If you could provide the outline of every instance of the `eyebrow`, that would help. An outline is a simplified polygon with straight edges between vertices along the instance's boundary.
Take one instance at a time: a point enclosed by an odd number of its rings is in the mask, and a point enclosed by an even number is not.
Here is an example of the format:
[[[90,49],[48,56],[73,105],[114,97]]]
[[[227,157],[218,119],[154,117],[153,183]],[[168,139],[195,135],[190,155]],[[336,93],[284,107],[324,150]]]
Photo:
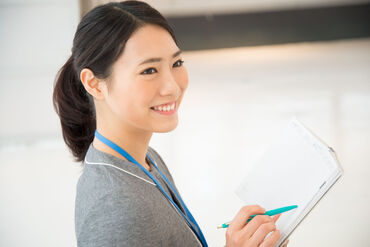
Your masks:
[[[162,60],[162,58],[157,57],[155,58],[150,58],[145,60],[141,62],[138,66],[146,63],[158,62]],[[173,58],[174,58],[181,54],[182,52],[183,51],[179,50],[173,54],[172,57]]]

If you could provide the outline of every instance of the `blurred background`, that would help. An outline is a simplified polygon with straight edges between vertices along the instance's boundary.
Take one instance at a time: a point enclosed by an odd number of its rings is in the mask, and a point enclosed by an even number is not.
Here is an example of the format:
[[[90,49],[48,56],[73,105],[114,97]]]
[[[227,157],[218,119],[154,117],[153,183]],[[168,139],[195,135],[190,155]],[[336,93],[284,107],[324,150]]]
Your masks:
[[[370,246],[369,224],[370,188],[370,10],[369,1],[347,0],[212,0],[205,1],[186,0],[154,0],[146,1],[167,17],[180,41],[184,61],[189,73],[189,86],[179,112],[179,124],[175,131],[153,135],[150,145],[157,150],[166,163],[184,200],[199,224],[210,246],[223,246],[225,242],[225,229],[217,230],[216,226],[232,219],[244,204],[233,192],[246,172],[263,153],[291,117],[295,116],[335,149],[344,170],[344,175],[327,194],[289,238],[291,247],[326,246]],[[108,1],[36,0],[0,0],[0,147],[0,246],[12,247],[25,246],[76,246],[74,227],[74,206],[76,183],[81,171],[79,164],[74,162],[62,138],[59,120],[52,106],[52,92],[55,75],[71,53],[73,36],[81,16],[95,6]]]

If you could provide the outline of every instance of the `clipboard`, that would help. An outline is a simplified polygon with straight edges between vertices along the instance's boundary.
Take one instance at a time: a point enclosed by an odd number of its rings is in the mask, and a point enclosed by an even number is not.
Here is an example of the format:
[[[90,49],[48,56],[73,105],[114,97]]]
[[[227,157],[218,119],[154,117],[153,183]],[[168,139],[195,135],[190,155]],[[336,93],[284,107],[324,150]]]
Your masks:
[[[268,210],[290,205],[299,205],[296,209],[283,213],[275,224],[281,233],[280,239],[273,247],[278,247],[286,240],[339,179],[343,174],[344,171],[333,148],[329,146],[304,125],[294,116],[289,122],[287,126],[267,149],[260,158],[248,172],[234,191],[239,198],[247,205],[257,204]]]

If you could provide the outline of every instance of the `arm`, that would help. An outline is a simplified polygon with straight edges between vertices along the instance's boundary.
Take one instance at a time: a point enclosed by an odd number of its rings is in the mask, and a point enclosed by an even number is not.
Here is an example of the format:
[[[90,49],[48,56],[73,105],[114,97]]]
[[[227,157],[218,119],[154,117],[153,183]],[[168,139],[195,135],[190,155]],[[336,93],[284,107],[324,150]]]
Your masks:
[[[96,200],[96,202],[89,210],[84,220],[80,230],[80,233],[77,237],[77,243],[79,247],[90,247],[131,246],[159,246],[161,241],[161,234],[153,223],[154,219],[151,211],[146,209],[151,205],[144,205],[138,200],[132,200],[132,198],[125,198],[123,194],[116,191],[114,191]]]

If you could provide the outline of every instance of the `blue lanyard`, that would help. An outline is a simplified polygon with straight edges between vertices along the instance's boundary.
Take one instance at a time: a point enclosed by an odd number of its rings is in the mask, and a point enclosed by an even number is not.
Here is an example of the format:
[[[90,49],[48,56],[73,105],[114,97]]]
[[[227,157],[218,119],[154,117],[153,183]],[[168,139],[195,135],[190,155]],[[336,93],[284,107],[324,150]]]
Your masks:
[[[176,204],[164,190],[162,187],[150,172],[140,164],[130,155],[124,150],[116,144],[100,134],[96,129],[95,131],[95,136],[101,141],[119,153],[131,162],[132,162],[139,166],[141,169],[143,171],[152,179],[161,191],[182,215],[196,234],[200,240],[203,246],[208,247],[208,245],[199,226],[181,198],[177,193],[173,186],[172,185],[168,180],[165,175],[161,172],[155,163],[150,157],[147,153],[147,156],[155,167],[159,172],[161,176],[165,179],[166,183],[170,186],[175,193],[177,197],[180,201],[191,221],[197,227],[198,231],[196,230]]]

